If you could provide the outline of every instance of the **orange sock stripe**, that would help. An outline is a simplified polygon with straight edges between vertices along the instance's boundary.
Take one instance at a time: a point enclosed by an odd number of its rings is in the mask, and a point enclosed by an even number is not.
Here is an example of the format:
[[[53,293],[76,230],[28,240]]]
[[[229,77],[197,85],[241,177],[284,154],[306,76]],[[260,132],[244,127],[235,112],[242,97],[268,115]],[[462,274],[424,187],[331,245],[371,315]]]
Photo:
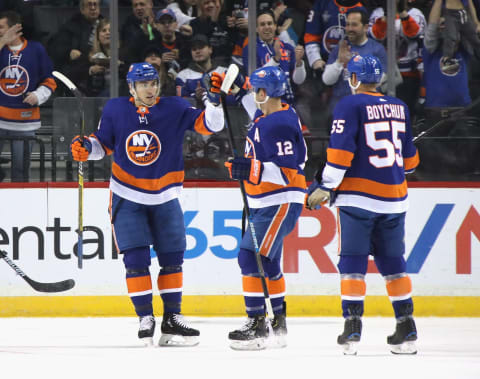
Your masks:
[[[269,292],[270,295],[283,294],[284,294],[286,290],[286,286],[284,277],[283,276],[279,279],[274,281],[272,280],[268,280],[267,283],[268,288]]]
[[[260,277],[242,276],[242,284],[243,292],[247,294],[260,294],[260,292],[262,297],[263,295],[263,289]]]
[[[364,297],[366,293],[366,284],[364,280],[352,279],[342,279],[341,282],[341,295],[343,296],[358,297]]]
[[[158,278],[157,282],[158,288],[159,290],[174,289],[182,288],[183,286],[183,272],[180,272],[171,274],[163,275],[159,275]]]
[[[134,293],[147,291],[152,290],[152,286],[151,277],[149,276],[143,276],[139,277],[134,277],[128,278],[126,279],[128,292],[129,294]]]
[[[412,290],[412,284],[411,280],[409,276],[405,276],[387,282],[386,284],[387,292],[390,297],[399,297],[405,296],[411,294]]]

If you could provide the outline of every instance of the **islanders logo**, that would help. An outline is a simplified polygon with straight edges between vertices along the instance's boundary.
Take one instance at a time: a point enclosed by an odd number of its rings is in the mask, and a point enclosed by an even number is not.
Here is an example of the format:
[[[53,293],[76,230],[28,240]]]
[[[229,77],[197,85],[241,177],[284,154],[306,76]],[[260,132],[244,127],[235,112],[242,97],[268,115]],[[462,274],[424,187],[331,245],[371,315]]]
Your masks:
[[[8,96],[19,96],[23,94],[27,91],[29,83],[29,77],[28,73],[24,67],[15,65],[11,65],[3,68],[0,72],[0,88],[1,92]]]
[[[157,135],[147,130],[139,130],[132,133],[127,137],[125,147],[127,155],[130,161],[139,166],[147,166],[153,164],[158,158],[161,152],[161,144]]]

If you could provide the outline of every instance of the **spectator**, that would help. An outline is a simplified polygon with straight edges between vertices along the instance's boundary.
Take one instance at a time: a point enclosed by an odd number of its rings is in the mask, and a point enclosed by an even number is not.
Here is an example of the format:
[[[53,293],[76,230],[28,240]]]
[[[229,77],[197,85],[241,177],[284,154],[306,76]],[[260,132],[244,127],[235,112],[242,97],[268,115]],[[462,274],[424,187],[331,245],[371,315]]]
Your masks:
[[[35,137],[35,131],[41,127],[39,106],[46,102],[56,88],[56,84],[52,76],[52,63],[44,48],[40,43],[33,41],[28,41],[23,37],[20,15],[12,10],[0,13],[0,144],[0,153],[3,147],[2,137]],[[25,143],[21,140],[11,142],[12,162],[12,181],[28,181],[29,173],[23,169],[29,169],[31,144],[27,142],[28,153],[24,153]],[[5,173],[0,170],[0,182],[4,179]],[[24,163],[24,157],[28,159]]]
[[[110,79],[110,21],[107,19],[102,19],[97,26],[95,32],[95,37],[92,48],[86,57],[84,54],[74,61],[65,69],[65,73],[76,83],[78,88],[87,96],[92,97],[109,97]],[[126,76],[126,67],[123,61],[119,60],[119,65],[120,77]]]
[[[363,6],[360,2],[354,0],[332,1],[316,0],[311,10],[306,22],[304,39],[308,61],[313,70],[322,72],[324,69],[329,55],[337,45],[339,41],[343,38],[347,12],[351,9]]]
[[[283,101],[289,104],[294,104],[294,95],[292,87],[292,79],[295,84],[302,84],[306,77],[306,72],[303,60],[304,50],[301,45],[294,47],[281,41],[276,36],[277,27],[274,15],[271,10],[266,10],[259,13],[257,17],[257,61],[256,68],[267,66],[278,66],[283,70],[287,77],[287,89],[285,93],[282,97]],[[243,64],[244,68],[248,68],[248,41],[246,41],[243,51]]]
[[[57,33],[53,35],[48,44],[48,51],[53,60],[55,68],[63,71],[65,66],[80,58],[81,56],[86,57],[93,46],[93,41],[95,37],[95,28],[101,18],[99,0],[80,0],[79,6],[80,11],[64,24]]]
[[[151,64],[157,71],[159,75],[160,80],[161,96],[176,96],[175,79],[172,74],[168,73],[164,63],[161,57],[162,56],[160,48],[152,45],[145,49],[142,60],[146,62]]]
[[[198,0],[198,4],[200,16],[193,20],[192,20],[190,24],[193,30],[193,35],[202,34],[207,36],[213,49],[213,57],[220,61],[221,65],[228,66],[231,60],[234,44],[238,39],[237,30],[228,26],[226,17],[220,14],[222,5],[220,0]]]
[[[144,45],[149,42],[155,40],[154,28],[153,30],[155,15],[153,11],[153,4],[152,0],[131,0],[132,12],[127,18],[121,28],[120,38],[124,46],[128,46],[139,42],[140,35],[144,38],[145,42],[139,43]]]
[[[480,40],[477,34],[480,32],[480,24],[478,20],[476,10],[471,0],[445,0],[444,5],[445,6],[444,13],[445,24],[442,48],[443,54],[441,64],[443,69],[448,69],[449,67],[458,65],[454,58],[455,52],[458,48],[460,42],[465,49],[471,55],[475,54],[480,56]]]
[[[406,103],[409,108],[412,121],[415,115],[415,106],[419,97],[421,77],[421,50],[423,46],[423,39],[426,25],[426,21],[422,12],[416,8],[410,8],[406,0],[399,0],[397,3],[397,17],[395,21],[396,40],[397,64],[401,77],[400,83],[396,86],[396,96]],[[370,24],[369,31],[371,36],[378,41],[382,43],[386,43],[387,26],[385,9],[381,7],[374,9],[370,17]]]
[[[177,26],[175,13],[171,9],[165,8],[158,12],[155,19],[155,27],[161,36],[161,42],[160,47],[162,54],[162,60],[168,68],[169,72],[176,77],[179,71],[187,66],[190,60],[190,43],[192,31],[189,25],[184,25],[180,28],[180,32],[176,32]]]
[[[190,24],[191,21],[197,17],[197,10],[196,8],[197,0],[178,0],[168,4],[167,8],[171,9],[175,14],[179,28],[180,27],[185,24]]]
[[[333,86],[333,93],[330,102],[330,110],[332,110],[340,99],[347,95],[352,94],[348,82],[348,72],[346,68],[348,62],[353,55],[373,55],[379,59],[383,68],[387,68],[387,60],[385,48],[381,44],[367,36],[369,20],[365,8],[352,8],[347,13],[346,24],[345,28],[346,34],[346,38],[341,40],[339,44],[334,48],[330,54],[324,71],[322,76],[323,82],[327,85]]]

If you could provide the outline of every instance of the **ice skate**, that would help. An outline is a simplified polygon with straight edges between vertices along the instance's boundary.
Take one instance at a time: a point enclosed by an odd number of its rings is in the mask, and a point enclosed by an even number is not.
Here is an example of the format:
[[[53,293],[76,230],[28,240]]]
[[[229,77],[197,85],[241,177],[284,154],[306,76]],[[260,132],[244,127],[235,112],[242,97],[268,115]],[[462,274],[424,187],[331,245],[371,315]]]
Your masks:
[[[269,333],[267,323],[264,315],[258,315],[253,317],[249,317],[243,326],[239,329],[230,332],[228,337],[231,343],[230,347],[235,350],[262,350],[266,348],[266,341]]]
[[[286,318],[286,303],[283,303],[283,312],[280,314],[275,314],[272,323],[272,327],[274,334],[274,347],[278,348],[282,348],[287,346],[287,341],[286,337],[287,333]]]
[[[182,315],[178,313],[164,313],[161,329],[162,334],[159,342],[159,346],[194,346],[198,344],[200,332],[198,330],[188,327]]]
[[[393,335],[387,336],[387,342],[390,346],[391,352],[394,354],[408,354],[412,355],[417,353],[417,349],[415,343],[417,339],[417,334],[415,322],[411,315],[404,318],[397,320],[396,329]]]
[[[153,315],[146,315],[148,316],[143,316],[139,318],[140,325],[138,332],[138,337],[142,342],[146,346],[153,346],[153,337],[156,323]]]
[[[344,355],[357,355],[357,345],[361,338],[362,326],[362,319],[358,316],[352,316],[345,319],[344,330],[342,334],[337,337],[337,343],[342,346]]]

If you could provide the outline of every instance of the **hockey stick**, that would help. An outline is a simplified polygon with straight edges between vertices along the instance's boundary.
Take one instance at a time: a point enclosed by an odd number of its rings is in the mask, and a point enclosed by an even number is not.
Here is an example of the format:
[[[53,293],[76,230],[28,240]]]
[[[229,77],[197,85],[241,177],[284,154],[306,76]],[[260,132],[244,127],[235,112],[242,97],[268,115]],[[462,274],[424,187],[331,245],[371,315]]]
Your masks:
[[[73,279],[70,279],[58,282],[52,283],[44,283],[38,282],[33,280],[29,277],[16,265],[9,259],[6,252],[0,249],[0,258],[6,261],[7,264],[19,275],[34,289],[39,292],[45,292],[49,293],[62,292],[70,289],[74,287],[75,283]]]
[[[477,98],[476,100],[469,105],[462,109],[458,110],[454,112],[447,118],[440,120],[432,126],[426,130],[424,131],[423,131],[413,138],[413,142],[415,143],[422,139],[428,135],[435,129],[439,126],[442,125],[448,121],[452,121],[456,116],[459,116],[464,114],[475,107],[480,103],[480,98]]]
[[[82,270],[83,264],[83,201],[84,179],[83,162],[78,161],[78,231],[77,229],[78,237],[77,250],[78,268]],[[83,96],[73,82],[64,75],[57,71],[53,71],[52,73],[54,77],[61,81],[73,93],[77,100],[81,117],[80,130],[80,137],[79,135],[80,142],[83,146],[83,139],[85,132],[85,119],[83,101]]]
[[[267,315],[273,318],[274,314],[272,305],[268,289],[264,270],[259,250],[259,246],[254,225],[252,219],[243,181],[239,181],[245,213],[248,220],[248,225],[251,233],[255,251],[256,262],[259,272],[267,310]],[[226,128],[228,132],[229,141],[234,157],[238,157],[239,155],[234,139],[233,132],[230,126],[231,125],[226,104],[226,97],[231,87],[239,72],[239,68],[235,64],[231,64],[228,69],[221,86],[221,102],[224,113]],[[270,321],[269,323],[270,335],[273,335],[273,331]]]

